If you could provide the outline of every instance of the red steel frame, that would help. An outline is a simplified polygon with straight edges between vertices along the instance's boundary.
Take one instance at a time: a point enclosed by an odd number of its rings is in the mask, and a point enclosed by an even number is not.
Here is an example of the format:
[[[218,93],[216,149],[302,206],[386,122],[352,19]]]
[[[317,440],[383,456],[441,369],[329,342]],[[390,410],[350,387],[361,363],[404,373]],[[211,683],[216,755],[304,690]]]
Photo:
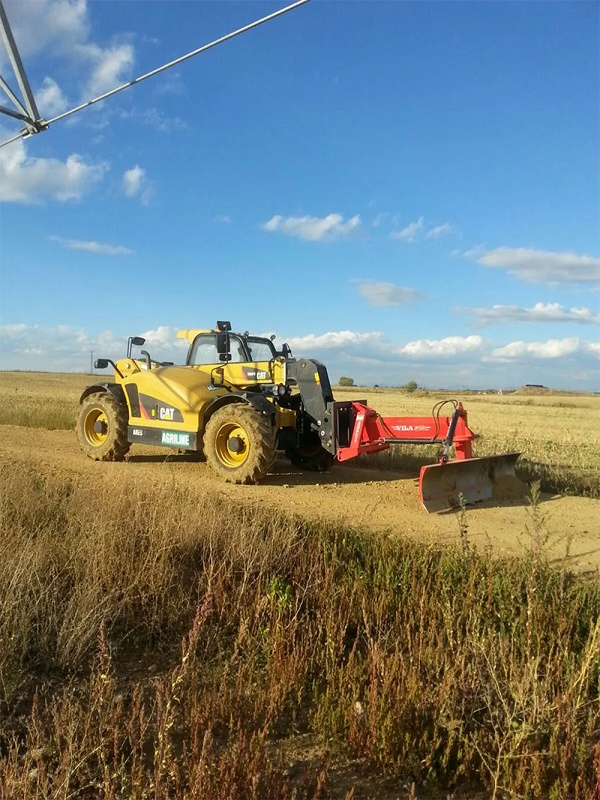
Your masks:
[[[371,454],[388,449],[391,444],[429,444],[436,443],[445,444],[449,433],[452,417],[382,417],[373,409],[359,402],[353,402],[355,417],[351,440],[348,446],[339,448],[336,456],[339,461],[345,461],[363,454]],[[458,417],[451,444],[455,444],[456,460],[472,459],[472,442],[477,436],[467,425],[467,413],[459,402],[457,407]]]

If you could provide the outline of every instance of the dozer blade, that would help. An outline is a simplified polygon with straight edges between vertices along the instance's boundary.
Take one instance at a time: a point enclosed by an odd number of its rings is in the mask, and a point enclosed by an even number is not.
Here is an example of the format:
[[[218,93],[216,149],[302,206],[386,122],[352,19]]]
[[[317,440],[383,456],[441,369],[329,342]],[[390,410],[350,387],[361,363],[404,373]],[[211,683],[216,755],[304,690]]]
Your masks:
[[[421,502],[428,512],[437,512],[460,506],[460,494],[467,505],[492,499],[507,499],[523,495],[527,487],[516,477],[515,466],[520,453],[509,453],[497,456],[455,460],[442,464],[423,466],[420,472],[419,489]]]

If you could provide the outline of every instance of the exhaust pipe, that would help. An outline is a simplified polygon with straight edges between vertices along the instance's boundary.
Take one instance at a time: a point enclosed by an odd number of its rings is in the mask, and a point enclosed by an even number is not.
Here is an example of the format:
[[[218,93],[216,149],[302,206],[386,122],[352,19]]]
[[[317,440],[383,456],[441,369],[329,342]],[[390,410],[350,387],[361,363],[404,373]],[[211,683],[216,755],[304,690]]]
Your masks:
[[[460,507],[462,495],[463,504],[468,505],[493,499],[504,500],[523,496],[527,487],[516,477],[515,469],[520,453],[509,453],[497,456],[462,459],[421,467],[419,482],[419,493],[421,502],[426,510],[431,513]]]

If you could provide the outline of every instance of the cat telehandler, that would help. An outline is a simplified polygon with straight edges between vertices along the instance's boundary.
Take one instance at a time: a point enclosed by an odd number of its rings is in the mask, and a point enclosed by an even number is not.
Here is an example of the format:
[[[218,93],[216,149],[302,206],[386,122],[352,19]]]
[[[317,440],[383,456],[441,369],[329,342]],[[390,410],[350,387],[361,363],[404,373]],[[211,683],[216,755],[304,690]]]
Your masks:
[[[114,368],[114,381],[90,385],[82,392],[76,430],[84,453],[98,461],[122,461],[132,444],[165,446],[194,455],[199,460],[205,460],[224,481],[240,484],[256,484],[268,474],[279,451],[284,453],[296,468],[325,471],[335,463],[382,451],[395,444],[438,444],[444,448],[439,463],[421,467],[419,485],[421,503],[431,512],[492,498],[497,479],[514,475],[518,453],[474,459],[471,446],[476,435],[468,428],[466,410],[456,400],[436,404],[430,417],[382,417],[362,401],[335,401],[325,365],[314,359],[294,358],[287,343],[279,351],[271,338],[231,332],[231,323],[220,320],[212,330],[190,329],[177,332],[189,345],[185,365],[154,361],[146,349],[134,358],[133,347],[144,347],[143,337],[129,337],[126,357],[117,361],[97,359],[95,369]],[[441,416],[441,408],[447,402],[454,406],[451,416]]]

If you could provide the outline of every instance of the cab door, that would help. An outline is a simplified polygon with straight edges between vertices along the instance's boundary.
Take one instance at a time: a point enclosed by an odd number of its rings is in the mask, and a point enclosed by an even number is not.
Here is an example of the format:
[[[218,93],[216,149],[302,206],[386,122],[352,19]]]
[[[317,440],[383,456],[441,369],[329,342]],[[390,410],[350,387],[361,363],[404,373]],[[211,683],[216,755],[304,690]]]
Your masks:
[[[200,333],[194,340],[188,358],[188,365],[207,373],[213,385],[219,385],[224,382],[243,388],[259,384],[272,384],[274,380],[271,363],[267,361],[258,362],[253,360],[243,338],[235,334],[223,332]]]

